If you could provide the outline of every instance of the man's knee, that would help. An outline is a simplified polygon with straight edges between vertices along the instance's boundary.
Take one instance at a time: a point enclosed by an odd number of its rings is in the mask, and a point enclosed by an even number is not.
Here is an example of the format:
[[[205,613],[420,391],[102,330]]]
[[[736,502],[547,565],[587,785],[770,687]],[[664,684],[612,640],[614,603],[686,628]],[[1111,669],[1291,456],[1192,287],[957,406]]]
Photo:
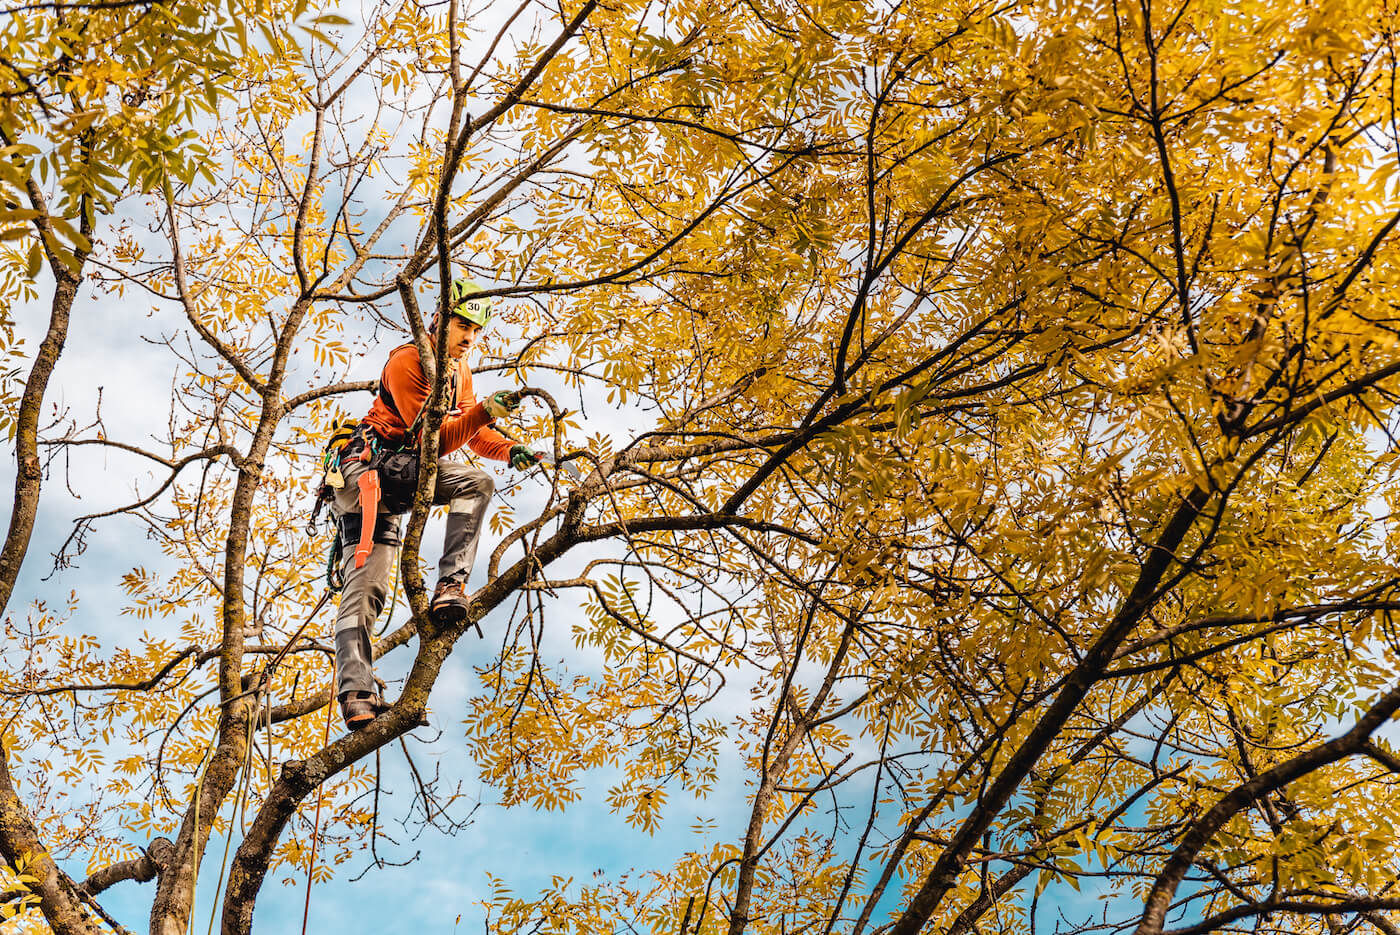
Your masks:
[[[393,564],[397,551],[394,547],[377,543],[373,545],[367,563],[356,569],[354,553],[348,550],[343,554],[341,569],[344,582],[340,604],[350,613],[358,617],[375,617],[383,607],[388,594]]]
[[[483,497],[488,498],[492,496],[495,487],[494,478],[486,472],[479,469],[474,469],[477,475],[476,482],[479,494]]]
[[[470,509],[490,498],[494,491],[494,481],[491,475],[476,467],[453,462],[449,462],[440,468],[439,488],[443,493],[451,511],[461,511]]]

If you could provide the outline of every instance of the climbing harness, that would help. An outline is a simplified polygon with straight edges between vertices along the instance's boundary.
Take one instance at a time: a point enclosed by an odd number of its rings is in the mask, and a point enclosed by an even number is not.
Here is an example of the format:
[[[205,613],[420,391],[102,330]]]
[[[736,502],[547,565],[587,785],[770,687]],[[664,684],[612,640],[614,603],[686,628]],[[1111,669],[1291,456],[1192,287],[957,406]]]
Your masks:
[[[364,466],[356,481],[358,512],[339,515],[327,558],[326,582],[329,590],[338,593],[344,586],[343,559],[348,549],[353,555],[353,568],[363,568],[376,544],[399,546],[398,516],[410,509],[417,491],[421,462],[416,436],[425,413],[422,406],[397,446],[392,446],[366,423],[341,420],[335,424],[321,456],[321,479],[317,489],[317,498],[306,527],[307,536],[315,537],[320,510],[346,485],[344,465],[357,457]],[[470,280],[460,279],[452,283],[449,306],[451,313],[482,327],[491,320],[490,297],[475,297],[483,290]],[[402,422],[406,422],[386,384],[387,369],[396,354],[414,351],[414,344],[406,344],[392,351],[374,391],[380,402]],[[511,451],[511,464],[518,468],[545,462],[545,455],[518,444]],[[519,391],[503,391],[492,396],[508,401],[500,404],[512,409],[519,404]],[[458,370],[453,366],[447,398],[456,401]],[[567,463],[563,467],[577,480],[577,468]]]
[[[327,557],[326,583],[330,590],[337,593],[344,588],[342,558],[348,549],[353,551],[355,568],[363,567],[375,543],[399,546],[397,516],[409,508],[417,488],[419,459],[416,447],[388,447],[366,423],[343,420],[335,426],[321,458],[321,477],[316,501],[306,527],[307,536],[316,536],[320,509],[335,498],[335,491],[345,487],[344,464],[356,458],[367,466],[357,480],[359,511],[339,516]],[[381,397],[392,407],[392,400],[381,386]],[[404,440],[411,439],[417,419]]]
[[[339,520],[342,548],[353,547],[354,567],[362,568],[375,543],[399,546],[398,517],[410,507],[417,488],[419,457],[416,448],[399,447],[391,448],[368,426],[362,423],[341,452],[341,458],[361,461],[366,467],[357,480],[359,512],[342,514]]]

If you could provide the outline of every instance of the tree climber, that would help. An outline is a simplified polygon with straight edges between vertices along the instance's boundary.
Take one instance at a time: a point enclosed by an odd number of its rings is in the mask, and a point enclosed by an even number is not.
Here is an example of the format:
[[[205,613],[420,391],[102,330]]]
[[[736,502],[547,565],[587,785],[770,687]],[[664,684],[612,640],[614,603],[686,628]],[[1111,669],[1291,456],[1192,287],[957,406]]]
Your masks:
[[[331,507],[340,539],[343,590],[335,626],[337,694],[346,726],[352,731],[363,728],[388,707],[376,690],[369,629],[383,608],[396,560],[401,515],[410,507],[416,484],[417,448],[422,411],[431,391],[416,345],[410,342],[391,351],[369,412],[340,451]],[[520,403],[519,393],[500,390],[478,404],[466,358],[491,316],[490,298],[473,298],[482,290],[469,280],[456,280],[451,287],[446,346],[449,361],[448,412],[440,427],[440,452],[444,456],[465,445],[482,457],[506,461],[515,469],[526,469],[541,461],[544,455],[501,434],[492,422],[514,410]],[[463,620],[470,607],[466,586],[476,553],[484,514],[495,486],[491,476],[477,467],[440,457],[432,503],[448,505],[444,546],[430,612],[435,621],[445,625]],[[411,479],[396,474],[385,453],[411,464]],[[371,487],[372,524],[364,521],[362,490]],[[435,336],[439,322],[435,314],[430,331]],[[381,473],[384,495],[380,498]]]

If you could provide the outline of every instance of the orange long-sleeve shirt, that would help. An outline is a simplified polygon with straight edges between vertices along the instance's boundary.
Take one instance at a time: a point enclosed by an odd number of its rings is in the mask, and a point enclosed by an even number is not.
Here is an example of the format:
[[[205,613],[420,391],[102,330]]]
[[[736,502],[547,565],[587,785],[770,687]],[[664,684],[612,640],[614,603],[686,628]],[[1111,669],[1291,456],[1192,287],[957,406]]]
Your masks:
[[[377,395],[364,421],[388,444],[400,445],[428,398],[431,388],[422,370],[416,345],[410,343],[392,350],[381,378],[381,385],[393,401],[395,408],[388,407],[382,395]],[[445,455],[466,445],[479,456],[508,461],[510,448],[515,443],[491,427],[492,421],[474,395],[471,372],[464,357],[452,363],[456,368],[456,392],[451,409],[456,415],[449,414],[441,424],[440,451]]]

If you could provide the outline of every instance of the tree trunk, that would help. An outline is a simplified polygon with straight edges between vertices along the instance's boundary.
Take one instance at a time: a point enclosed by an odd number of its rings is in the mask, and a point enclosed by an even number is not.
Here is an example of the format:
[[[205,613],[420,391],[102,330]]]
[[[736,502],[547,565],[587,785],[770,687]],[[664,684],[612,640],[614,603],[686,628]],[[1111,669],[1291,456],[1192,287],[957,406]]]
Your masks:
[[[43,472],[37,446],[37,429],[48,383],[64,345],[70,318],[80,279],[55,266],[55,285],[49,325],[25,385],[16,421],[16,473],[12,516],[0,560],[0,617],[5,613],[26,555],[36,518]],[[24,861],[28,874],[38,879],[30,888],[41,897],[40,909],[56,935],[86,935],[100,930],[92,925],[70,880],[60,872],[40,840],[37,828],[17,794],[7,763],[8,755],[0,741],[0,854],[13,867]]]
[[[0,617],[5,613],[27,551],[38,507],[42,477],[41,464],[37,447],[38,422],[49,380],[65,343],[72,307],[80,280],[65,273],[57,276],[48,330],[39,348],[22,396],[16,421],[16,473],[12,516],[3,549],[0,553]]]

